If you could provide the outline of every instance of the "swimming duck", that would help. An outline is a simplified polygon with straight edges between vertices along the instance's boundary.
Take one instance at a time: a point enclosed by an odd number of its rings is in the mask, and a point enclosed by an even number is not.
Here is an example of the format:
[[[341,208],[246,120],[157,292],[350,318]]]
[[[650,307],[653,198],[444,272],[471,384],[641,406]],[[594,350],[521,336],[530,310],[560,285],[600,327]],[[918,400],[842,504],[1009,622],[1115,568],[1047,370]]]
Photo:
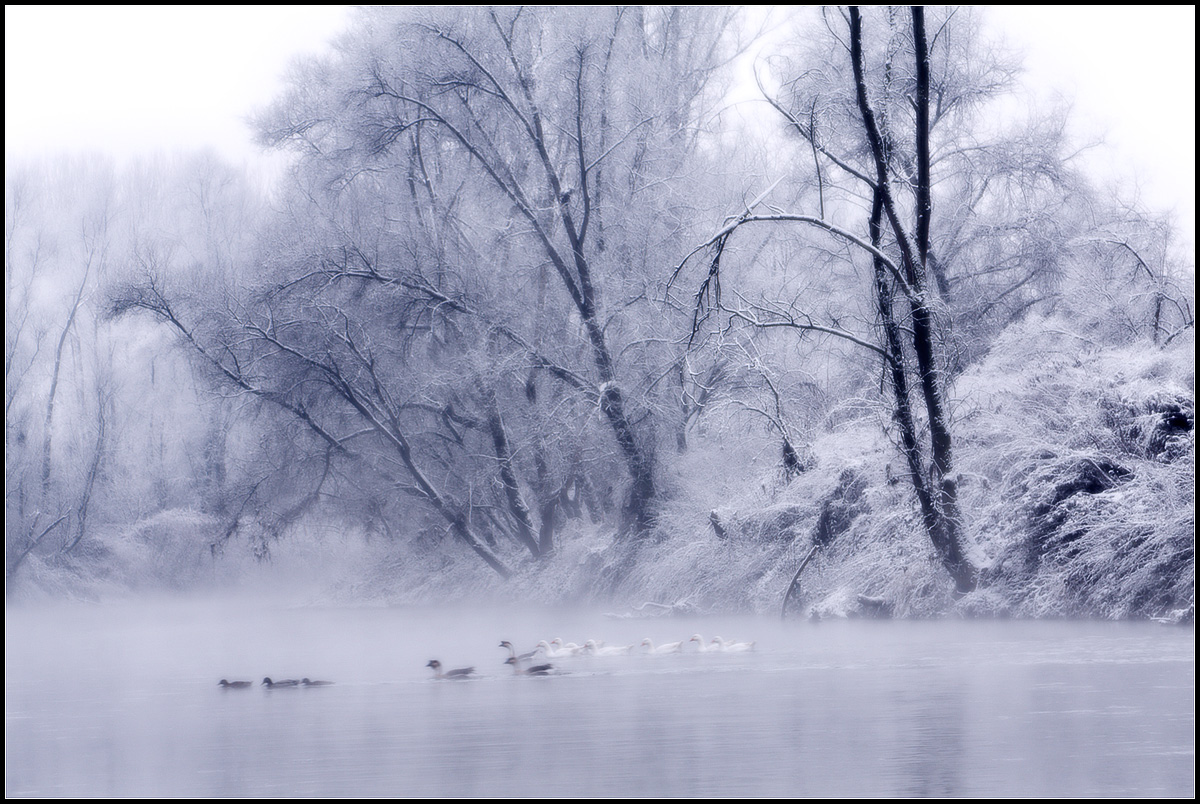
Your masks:
[[[682,651],[683,641],[673,642],[655,646],[650,638],[645,638],[640,645],[645,648],[647,654],[654,655],[662,655],[672,653],[678,653]]]
[[[545,676],[554,674],[556,668],[551,664],[547,664],[537,665],[526,668],[521,668],[519,659],[515,657],[511,657],[505,660],[505,664],[513,666],[514,675],[541,676]]]
[[[288,679],[277,681],[272,681],[270,677],[265,677],[261,684],[269,689],[278,688],[292,688],[300,685],[300,681],[293,679]]]
[[[312,680],[308,678],[302,678],[300,682],[302,686],[327,686],[335,684],[331,681],[317,680]]]
[[[436,679],[451,680],[465,680],[470,678],[474,672],[474,667],[454,669],[444,672],[441,669],[442,665],[438,660],[434,659],[429,661],[426,666],[432,668]]]
[[[227,689],[244,689],[252,686],[252,681],[229,681],[225,679],[221,679],[217,685]]]

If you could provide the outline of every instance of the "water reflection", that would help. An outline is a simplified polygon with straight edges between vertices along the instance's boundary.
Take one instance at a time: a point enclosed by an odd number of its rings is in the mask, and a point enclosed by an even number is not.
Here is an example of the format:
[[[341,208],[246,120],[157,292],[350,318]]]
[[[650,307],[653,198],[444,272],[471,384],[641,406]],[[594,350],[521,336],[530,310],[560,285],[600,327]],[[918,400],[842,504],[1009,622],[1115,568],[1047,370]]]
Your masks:
[[[391,609],[290,609],[177,603],[152,607],[71,607],[6,611],[6,794],[21,796],[978,796],[1192,795],[1194,791],[1194,633],[1189,630],[1105,623],[785,623],[751,618],[695,621],[611,621],[589,613],[411,611]],[[521,650],[560,634],[577,642],[596,637],[618,644],[683,640],[696,630],[758,641],[758,650],[746,654],[597,657],[557,661],[568,674],[545,678],[515,677],[498,640],[511,639]],[[215,685],[220,678],[264,677],[333,678],[337,685],[317,688],[226,690]],[[433,681],[425,664],[436,656],[448,666],[475,665],[483,678],[464,683]]]

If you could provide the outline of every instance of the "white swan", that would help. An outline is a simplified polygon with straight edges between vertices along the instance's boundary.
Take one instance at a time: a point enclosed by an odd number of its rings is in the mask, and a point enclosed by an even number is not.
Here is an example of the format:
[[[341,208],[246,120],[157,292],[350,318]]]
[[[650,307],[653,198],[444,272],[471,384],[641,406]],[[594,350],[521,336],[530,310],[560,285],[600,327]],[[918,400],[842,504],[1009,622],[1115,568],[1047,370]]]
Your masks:
[[[756,642],[733,642],[727,641],[718,636],[714,636],[711,642],[712,649],[722,652],[739,652],[752,651]]]
[[[571,643],[574,649],[556,646],[554,643],[561,645],[561,639],[555,639],[551,644],[543,640],[538,643],[538,647],[549,659],[561,659],[573,657],[578,654],[578,646],[575,646]]]
[[[683,641],[673,642],[655,646],[650,638],[645,638],[640,645],[645,648],[647,654],[654,655],[662,655],[672,653],[678,653],[682,651]]]
[[[585,651],[585,647],[573,642],[566,642],[565,644],[561,638],[556,638],[550,642],[552,645],[556,645],[559,649],[567,651],[572,655],[579,655]]]
[[[697,643],[698,652],[719,652],[721,647],[705,642],[704,639],[698,634],[694,634],[688,641],[689,643],[693,642]]]
[[[619,646],[606,646],[600,645],[596,640],[588,639],[584,646],[584,652],[596,656],[608,656],[627,655],[632,651],[633,645]]]

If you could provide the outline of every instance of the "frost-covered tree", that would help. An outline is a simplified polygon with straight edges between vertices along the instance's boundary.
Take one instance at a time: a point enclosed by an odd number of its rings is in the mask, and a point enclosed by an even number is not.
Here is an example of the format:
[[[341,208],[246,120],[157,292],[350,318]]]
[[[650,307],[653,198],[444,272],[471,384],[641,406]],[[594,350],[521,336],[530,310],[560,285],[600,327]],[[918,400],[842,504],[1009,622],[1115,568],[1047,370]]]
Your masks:
[[[1076,169],[1062,114],[1025,117],[997,113],[1015,87],[1016,65],[1004,54],[985,45],[972,9],[858,9],[824,9],[817,28],[798,29],[796,55],[770,60],[773,87],[762,90],[797,146],[791,185],[780,180],[734,214],[683,265],[704,252],[707,271],[696,295],[695,332],[792,333],[813,343],[843,343],[882,367],[881,389],[886,389],[891,431],[904,460],[925,531],[959,593],[975,589],[981,565],[960,509],[950,400],[955,377],[987,354],[998,335],[1030,316],[1071,315],[1083,331],[1109,344],[1137,336],[1162,345],[1194,327],[1187,271],[1167,258],[1169,238],[1146,215],[1114,213]],[[775,224],[769,236],[758,234],[765,224]]]
[[[729,240],[739,228],[751,224],[788,222],[828,235],[847,249],[842,260],[864,258],[870,262],[872,282],[857,289],[872,298],[876,324],[869,332],[855,331],[836,315],[823,320],[812,313],[812,298],[776,299],[736,306],[729,315],[760,329],[781,328],[835,338],[857,345],[882,360],[891,392],[892,417],[927,534],[960,593],[975,589],[978,571],[960,515],[945,371],[949,315],[940,297],[948,286],[933,246],[934,200],[934,127],[963,98],[935,80],[932,68],[933,38],[926,30],[925,10],[914,6],[908,22],[900,22],[892,10],[874,37],[864,32],[863,12],[852,6],[845,14],[830,12],[825,18],[834,48],[808,91],[787,105],[773,101],[793,128],[809,141],[816,164],[816,208],[811,214],[757,209],[767,198],[760,196],[708,241],[708,273],[697,296],[698,306],[713,300],[719,305],[720,266]],[[831,127],[836,133],[826,137],[817,119],[839,118],[845,125]],[[867,213],[865,230],[852,214],[856,207]],[[837,207],[826,195],[826,182],[837,188]],[[821,170],[837,172],[832,180]]]
[[[553,550],[557,522],[566,515],[610,519],[627,535],[644,535],[650,527],[658,494],[656,455],[659,412],[668,409],[681,352],[655,291],[695,218],[688,191],[703,179],[701,133],[721,69],[735,50],[731,11],[724,9],[364,9],[329,58],[298,65],[289,91],[258,120],[263,138],[298,157],[277,223],[261,242],[262,259],[226,311],[189,307],[153,281],[129,290],[121,306],[147,308],[188,337],[222,383],[275,409],[295,454],[284,466],[304,470],[303,499],[334,504],[356,499],[382,523],[438,522],[502,576],[517,555],[546,556]]]

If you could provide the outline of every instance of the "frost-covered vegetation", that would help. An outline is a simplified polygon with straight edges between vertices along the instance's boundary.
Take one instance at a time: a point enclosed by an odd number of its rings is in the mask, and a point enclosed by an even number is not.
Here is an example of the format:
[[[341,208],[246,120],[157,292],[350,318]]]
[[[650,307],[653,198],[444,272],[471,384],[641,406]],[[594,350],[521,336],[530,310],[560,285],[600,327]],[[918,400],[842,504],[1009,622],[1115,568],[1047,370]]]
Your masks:
[[[295,156],[289,177],[267,190],[207,157],[115,169],[101,161],[9,166],[6,184],[6,579],[9,596],[101,596],[166,587],[276,586],[324,599],[400,602],[471,598],[596,602],[637,611],[781,611],[798,616],[1192,618],[1194,609],[1194,265],[1160,216],[1107,198],[1075,169],[1060,116],[1038,112],[1000,126],[990,115],[1019,89],[1017,68],[989,47],[968,10],[832,12],[759,62],[771,125],[731,133],[716,114],[750,34],[730,9],[462,9],[363,9],[331,58],[299,64],[288,92],[256,121],[262,140]]]

